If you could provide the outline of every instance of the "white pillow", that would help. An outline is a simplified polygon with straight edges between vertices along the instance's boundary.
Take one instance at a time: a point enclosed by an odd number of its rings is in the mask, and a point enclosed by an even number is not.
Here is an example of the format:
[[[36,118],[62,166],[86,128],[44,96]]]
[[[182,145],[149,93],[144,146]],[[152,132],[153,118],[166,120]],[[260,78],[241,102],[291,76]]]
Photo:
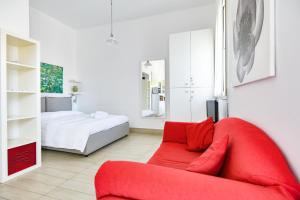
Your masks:
[[[96,113],[92,113],[90,116],[93,118],[98,119],[104,119],[108,117],[110,115],[106,112],[102,111],[97,111]]]

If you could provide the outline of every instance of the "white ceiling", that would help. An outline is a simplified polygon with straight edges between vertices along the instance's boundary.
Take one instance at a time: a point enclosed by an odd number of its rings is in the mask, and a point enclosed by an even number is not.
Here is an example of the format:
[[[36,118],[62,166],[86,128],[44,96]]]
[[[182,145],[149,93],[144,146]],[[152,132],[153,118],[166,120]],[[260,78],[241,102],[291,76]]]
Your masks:
[[[110,0],[30,0],[30,6],[60,21],[65,24],[77,29],[90,27],[109,23],[110,9]],[[114,8],[114,21],[121,21],[145,17],[172,11],[210,4],[216,1],[214,0],[113,0]]]

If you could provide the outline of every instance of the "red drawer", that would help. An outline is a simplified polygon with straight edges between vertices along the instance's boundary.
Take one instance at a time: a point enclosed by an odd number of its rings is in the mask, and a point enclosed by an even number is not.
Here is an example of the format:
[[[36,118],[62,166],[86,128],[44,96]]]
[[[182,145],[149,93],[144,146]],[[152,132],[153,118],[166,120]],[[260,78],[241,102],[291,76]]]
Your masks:
[[[8,149],[8,175],[14,174],[15,173],[32,166],[36,164],[36,143],[33,143],[25,145],[19,147],[11,148],[13,149]]]

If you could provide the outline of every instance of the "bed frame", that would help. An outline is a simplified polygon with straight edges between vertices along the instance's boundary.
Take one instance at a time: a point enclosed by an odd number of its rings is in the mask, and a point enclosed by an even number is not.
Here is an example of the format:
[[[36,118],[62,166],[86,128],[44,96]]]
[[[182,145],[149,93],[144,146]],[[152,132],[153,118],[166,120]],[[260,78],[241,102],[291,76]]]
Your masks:
[[[84,151],[82,153],[78,150],[70,149],[58,148],[43,146],[44,150],[45,149],[60,151],[78,154],[86,156],[113,142],[118,140],[128,135],[129,133],[129,123],[127,122],[120,125],[119,125],[107,130],[101,131],[97,133],[91,135],[88,139],[87,144]],[[72,98],[70,97],[42,97],[41,102],[41,108],[42,112],[48,112],[67,111],[72,110]]]

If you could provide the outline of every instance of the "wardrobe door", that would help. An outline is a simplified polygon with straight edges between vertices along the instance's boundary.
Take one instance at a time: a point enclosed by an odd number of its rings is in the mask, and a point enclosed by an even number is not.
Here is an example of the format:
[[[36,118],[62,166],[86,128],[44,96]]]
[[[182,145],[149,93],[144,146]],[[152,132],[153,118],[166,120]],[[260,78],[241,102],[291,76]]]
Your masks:
[[[195,31],[191,32],[191,87],[213,87],[214,73],[214,40],[213,31],[210,29],[205,29],[207,30],[203,30]]]
[[[191,44],[190,42],[191,38],[191,33],[189,32],[186,32],[182,33],[174,34],[170,36],[169,45],[170,71],[169,69],[170,79],[170,86],[171,88],[180,87],[189,87],[190,85],[190,70]]]
[[[190,92],[190,88],[171,88],[170,91],[170,120],[175,121],[180,121],[187,122],[191,121],[191,115]]]
[[[206,104],[206,100],[211,99],[213,96],[213,92],[212,88],[191,88],[191,121],[196,122],[202,121],[206,119],[207,117]]]

